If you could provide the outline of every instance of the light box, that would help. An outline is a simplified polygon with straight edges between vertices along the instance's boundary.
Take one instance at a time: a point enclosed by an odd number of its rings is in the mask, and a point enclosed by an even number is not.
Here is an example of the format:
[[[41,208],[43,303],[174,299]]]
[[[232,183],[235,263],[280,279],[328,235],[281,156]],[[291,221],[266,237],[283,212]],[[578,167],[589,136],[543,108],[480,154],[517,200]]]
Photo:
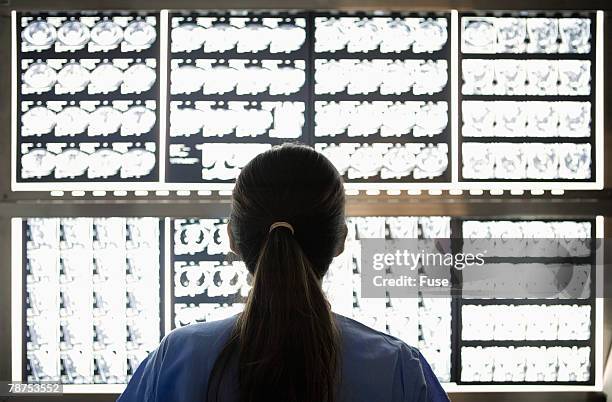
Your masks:
[[[244,264],[229,252],[225,218],[79,218],[13,218],[12,301],[13,381],[62,380],[66,392],[105,393],[120,392],[140,361],[157,345],[162,336],[173,329],[194,323],[222,319],[241,312],[252,282]],[[596,298],[593,279],[587,295],[538,299],[522,298],[475,297],[466,293],[447,297],[369,298],[361,297],[361,238],[410,239],[451,239],[451,250],[467,252],[475,247],[474,239],[485,238],[515,239],[562,238],[594,239],[601,236],[602,219],[470,219],[429,216],[348,217],[348,234],[344,252],[334,260],[322,283],[333,310],[419,348],[448,392],[551,390],[594,390],[601,386],[603,321],[601,299]],[[553,256],[534,249],[519,262],[511,251],[504,255],[502,246],[494,248],[499,253],[486,262],[492,269],[503,265],[512,270],[514,263],[550,264]],[[589,247],[581,251],[586,278],[591,278],[595,255]],[[450,281],[458,279],[449,267]],[[582,271],[577,268],[575,275],[578,281]]]
[[[115,12],[13,13],[12,186],[13,191],[214,191],[231,189],[239,170],[255,155],[283,142],[301,142],[327,155],[343,175],[348,190],[588,190],[603,188],[603,13],[473,12],[412,13],[260,11],[162,11],[153,13]]]

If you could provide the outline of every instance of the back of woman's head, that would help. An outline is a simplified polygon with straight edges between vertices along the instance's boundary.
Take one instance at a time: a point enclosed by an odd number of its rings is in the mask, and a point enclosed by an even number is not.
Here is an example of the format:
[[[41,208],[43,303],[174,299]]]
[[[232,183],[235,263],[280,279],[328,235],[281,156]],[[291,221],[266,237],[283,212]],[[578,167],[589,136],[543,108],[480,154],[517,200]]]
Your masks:
[[[225,368],[230,361],[237,362],[240,402],[333,402],[339,375],[339,338],[330,308],[321,288],[320,282],[334,256],[342,250],[346,228],[344,218],[344,191],[341,177],[329,160],[307,146],[285,145],[260,154],[248,163],[239,175],[235,185],[229,227],[232,248],[242,259],[253,276],[253,287],[230,340],[216,362],[209,382],[208,401],[221,400],[220,391]],[[272,228],[277,221],[286,223]]]

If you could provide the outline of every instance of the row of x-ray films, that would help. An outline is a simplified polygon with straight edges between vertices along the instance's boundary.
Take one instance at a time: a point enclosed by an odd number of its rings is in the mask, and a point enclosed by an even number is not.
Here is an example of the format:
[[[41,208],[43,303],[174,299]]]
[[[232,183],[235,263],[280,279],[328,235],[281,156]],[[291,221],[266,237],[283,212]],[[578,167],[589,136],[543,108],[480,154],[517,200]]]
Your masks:
[[[192,261],[186,262],[183,261],[174,263],[174,281],[175,289],[174,296],[178,298],[183,297],[195,297],[199,295],[203,295],[207,298],[213,298],[220,297],[227,298],[231,296],[242,300],[247,297],[250,290],[250,279],[244,263],[236,261],[232,262],[216,261],[199,261],[196,263]]]
[[[475,253],[484,252],[486,247],[488,257],[509,257],[516,256],[516,249],[519,248],[523,257],[586,257],[591,255],[591,233],[592,227],[590,222],[568,221],[485,221],[466,220],[462,223],[463,251]]]
[[[363,95],[379,93],[383,95],[400,95],[410,93],[417,95],[432,95],[443,91],[448,81],[448,69],[447,60],[396,60],[376,59],[372,60],[352,59],[329,60],[325,59],[316,59],[315,64],[315,95],[323,95],[345,93],[349,95]]]
[[[589,382],[591,362],[590,357],[591,347],[561,347],[557,346],[551,347],[528,347],[464,347],[461,351],[462,368],[461,373],[461,381],[468,382]]]
[[[21,19],[21,50],[25,52],[40,51],[53,48],[54,52],[74,52],[85,48],[89,53],[106,52],[119,48],[122,52],[129,51],[139,51],[149,48],[155,41],[157,37],[156,24],[156,16],[135,16],[118,15],[112,16],[82,15],[80,16],[71,16],[25,17]]]
[[[591,290],[592,282],[592,265],[584,264],[572,264],[567,263],[486,263],[478,267],[462,271],[462,294],[464,299],[529,299],[566,300],[572,299],[585,300],[592,296]]]
[[[87,59],[74,60],[58,59],[46,59],[45,61],[28,59],[22,61],[23,69],[21,93],[26,94],[35,94],[50,93],[56,95],[70,95],[83,92],[90,94],[114,94],[119,90],[119,94],[139,94],[149,91],[156,82],[157,78],[156,68],[157,60],[152,58],[142,59],[118,58],[113,60]]]
[[[463,80],[462,91],[463,95],[505,95],[512,96],[521,95],[540,96],[544,95],[551,96],[563,95],[568,96],[585,96],[591,94],[591,62],[587,60],[515,60],[463,59],[462,64],[462,72]]]
[[[197,59],[194,64],[181,59],[173,59],[171,63],[170,90],[171,95],[190,94],[199,92],[204,95],[220,95],[234,92],[238,95],[255,95],[259,94],[280,95],[291,95],[300,91],[305,82],[305,60],[269,60],[253,61],[245,59],[230,59],[226,61],[221,61],[217,59]]]
[[[44,145],[40,143],[22,144],[21,175],[23,179],[48,177],[52,175],[56,179],[70,179],[86,175],[87,179],[104,179],[118,175],[121,179],[138,178],[149,175],[154,169],[156,165],[156,143],[124,142],[113,143],[111,147],[104,146],[108,143],[95,143],[48,143]]]
[[[149,133],[156,124],[156,101],[81,101],[78,105],[72,101],[56,101],[42,102],[22,102],[21,137],[42,136],[52,133],[56,137],[76,136],[95,137],[101,136],[105,137],[117,133],[122,137],[140,136]]]
[[[424,102],[420,101],[404,102],[379,101],[369,102],[344,101],[336,102],[316,101],[315,106],[315,137],[332,137],[345,133],[350,137],[365,137],[379,133],[381,137],[399,137],[410,134],[414,137],[431,137],[441,134],[446,128],[448,124],[448,102]]]
[[[592,161],[590,144],[575,144],[571,143],[555,144],[529,143],[488,143],[464,142],[462,146],[462,157],[463,163],[462,174],[465,179],[508,179],[512,180],[537,179],[548,179],[585,180],[591,178]]]
[[[302,136],[304,124],[305,102],[265,102],[231,101],[227,102],[201,101],[190,102],[172,101],[170,111],[170,137],[188,137],[192,135],[200,135],[204,137],[222,137],[234,134],[236,138],[249,137],[256,137],[266,135],[271,138],[298,138]]]
[[[477,341],[500,340],[498,341],[549,340],[589,340],[591,333],[591,305],[469,305],[462,305],[462,339],[469,341],[473,340]]]
[[[431,179],[441,176],[446,171],[448,164],[448,145],[444,143],[435,145],[431,144],[417,143],[400,144],[382,143],[367,144],[351,143],[330,144],[324,143],[315,143],[315,149],[327,157],[341,174],[346,175],[349,180],[358,179],[367,179],[373,177],[379,177],[384,180],[389,179],[400,179],[410,177],[417,179]]]
[[[488,54],[499,53],[589,53],[591,49],[591,21],[587,18],[520,18],[498,17],[462,17],[462,34],[461,52],[466,53],[483,53]]]
[[[219,255],[227,255],[230,251],[229,239],[227,235],[227,219],[197,219],[174,219],[173,252],[174,256],[191,255],[202,253],[210,256]]]
[[[450,299],[421,298],[417,299],[361,299],[359,244],[358,239],[366,237],[419,237],[423,238],[450,237],[450,218],[442,217],[423,218],[409,217],[348,218],[349,232],[345,252],[334,260],[322,284],[334,311],[396,336],[419,348],[428,359],[439,378],[444,381],[450,381],[450,322],[451,314]],[[227,223],[226,219],[175,219],[174,224],[174,295],[176,299],[174,325],[180,327],[191,323],[221,319],[241,311],[250,287],[250,278],[243,263],[226,261],[229,248],[226,232]]]
[[[142,360],[158,345],[160,338],[160,241],[159,218],[32,218],[25,221],[26,309],[27,381],[60,381],[65,384],[126,383]]]
[[[470,53],[588,53],[590,49],[590,20],[586,18],[520,18],[462,17],[462,52]],[[345,49],[351,54],[378,50],[382,53],[402,52],[411,49],[415,53],[439,51],[447,41],[447,21],[443,18],[400,18],[378,17],[369,18],[349,17],[316,17],[315,22],[315,52],[333,52]],[[305,18],[262,18],[254,23],[250,18],[238,17],[173,17],[172,22],[172,52],[192,51],[201,49],[205,52],[222,52],[236,48],[238,53],[254,53],[269,49],[271,53],[290,52],[300,49],[305,40]],[[121,45],[121,49],[138,50],[148,48],[156,40],[155,17],[118,16],[101,18],[96,16],[66,17],[53,16],[45,18],[22,18],[22,51],[40,51],[54,46],[56,52],[73,51],[87,47],[90,52],[111,50]]]
[[[447,25],[447,20],[443,18],[415,18],[371,17],[366,18],[356,17],[315,17],[315,52],[320,53],[329,52],[333,53],[344,50],[350,53],[365,53],[376,51],[383,53],[399,53],[411,50],[414,53],[430,53],[441,50],[448,40]]]
[[[290,53],[301,49],[306,39],[306,20],[302,17],[229,17],[221,16],[215,17],[193,16],[172,16],[171,39],[171,51],[175,53],[186,52],[221,53],[235,50],[238,54],[249,54],[268,51],[273,54]]]
[[[564,137],[583,138],[591,136],[591,102],[571,102],[567,101],[555,102],[531,101],[522,102],[510,101],[462,101],[462,137]]]

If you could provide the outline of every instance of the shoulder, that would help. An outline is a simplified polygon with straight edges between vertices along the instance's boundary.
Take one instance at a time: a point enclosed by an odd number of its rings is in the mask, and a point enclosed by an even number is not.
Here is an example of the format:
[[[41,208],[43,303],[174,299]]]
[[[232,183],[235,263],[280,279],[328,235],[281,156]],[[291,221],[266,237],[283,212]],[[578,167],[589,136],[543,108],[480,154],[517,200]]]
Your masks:
[[[123,402],[150,401],[187,401],[200,400],[199,395],[205,388],[211,365],[214,360],[219,349],[223,347],[237,317],[232,317],[221,321],[193,324],[174,330],[164,337],[159,346],[141,363],[118,401]]]
[[[213,353],[222,347],[228,339],[238,316],[233,316],[226,319],[208,322],[191,324],[174,330],[167,335],[163,340],[159,348],[166,354],[179,354],[183,356],[189,356]]]
[[[363,362],[384,361],[388,364],[399,364],[403,365],[405,369],[409,369],[420,371],[422,357],[418,349],[391,335],[378,331],[350,318],[339,315],[335,315],[342,338],[344,349],[344,353],[351,359]]]
[[[196,338],[205,337],[216,337],[222,335],[226,332],[231,331],[236,321],[237,317],[236,315],[225,319],[216,321],[191,324],[174,330],[167,335],[168,341],[184,341],[194,337]]]
[[[344,361],[344,380],[348,383],[347,392],[355,392],[350,389],[358,389],[360,394],[366,394],[374,390],[379,393],[386,389],[387,394],[378,400],[401,401],[409,400],[416,401],[448,401],[442,396],[445,395],[432,371],[418,349],[393,336],[378,331],[347,317],[336,315],[337,323],[342,337]],[[435,394],[440,396],[436,398],[428,397]]]
[[[336,314],[336,319],[344,340],[350,343],[378,344],[383,348],[391,351],[406,353],[413,355],[417,359],[419,355],[419,350],[407,344],[403,341],[391,335],[378,331],[350,318]]]

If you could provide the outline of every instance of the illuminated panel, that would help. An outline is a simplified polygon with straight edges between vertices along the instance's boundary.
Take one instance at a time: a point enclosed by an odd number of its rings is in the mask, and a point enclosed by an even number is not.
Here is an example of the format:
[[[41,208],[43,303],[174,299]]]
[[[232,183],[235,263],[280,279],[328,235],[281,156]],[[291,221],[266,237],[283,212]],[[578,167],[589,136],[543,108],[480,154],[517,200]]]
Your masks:
[[[571,279],[565,288],[557,294],[546,299],[526,298],[508,299],[493,292],[486,298],[476,298],[474,294],[465,294],[459,302],[461,329],[459,344],[460,362],[460,374],[457,380],[460,384],[506,383],[511,384],[594,384],[595,363],[595,299],[591,293],[592,252],[590,243],[595,233],[594,221],[484,221],[466,220],[461,223],[464,252],[472,252],[477,250],[480,239],[500,239],[493,249],[488,249],[487,257],[495,260],[485,260],[484,269],[500,269],[517,273],[511,278],[504,278],[517,283],[504,282],[504,286],[511,288],[520,286],[529,275],[520,273],[522,269],[554,270],[560,263],[569,259],[573,266]],[[568,242],[561,240],[559,248],[537,246],[540,239],[572,239]],[[517,260],[516,239],[524,239],[524,245],[521,249],[521,259]],[[474,279],[464,272],[463,279],[464,283],[463,292]],[[503,239],[511,239],[512,246],[504,247]],[[486,289],[488,284],[480,282],[478,290]]]
[[[450,238],[450,217],[369,217],[348,219],[349,232],[344,253],[335,258],[323,282],[323,287],[335,312],[355,319],[374,328],[397,337],[412,345],[417,346],[428,360],[441,381],[449,382],[451,373],[451,298],[376,299],[362,298],[360,280],[360,253],[359,238],[372,237],[384,238],[386,230],[390,234],[387,238]],[[194,219],[173,219],[172,224],[173,247],[171,256],[173,300],[173,327],[180,327],[197,322],[212,321],[228,317],[242,311],[250,286],[250,277],[243,262],[232,262],[228,256],[227,219]]]
[[[158,180],[158,151],[159,143],[158,108],[159,44],[158,15],[132,12],[85,12],[81,13],[14,13],[16,29],[16,102],[14,106],[17,120],[13,153],[15,160],[13,190],[105,189],[110,190],[124,186],[129,182],[154,182]]]
[[[25,283],[25,324],[23,380],[28,382],[60,381],[64,384],[121,384],[127,382],[140,363],[159,343],[161,337],[160,260],[160,221],[156,218],[32,218],[22,221],[24,258],[23,263]]]
[[[387,183],[407,185],[450,182],[450,69],[450,14],[419,14],[367,15],[353,14],[314,14],[314,148],[329,157],[343,175],[349,187],[385,187]]]
[[[238,261],[229,261],[228,256],[230,250],[226,219],[197,219],[172,219],[173,248],[170,261],[173,293],[173,328],[181,327],[196,322],[212,321],[229,317],[241,311],[250,288],[250,277],[243,263]]]
[[[588,287],[591,251],[580,242],[571,242],[557,250],[541,248],[529,239],[546,238],[583,239],[586,246],[595,234],[593,220],[537,220],[529,221],[452,219],[448,217],[348,217],[348,234],[344,252],[334,260],[322,284],[334,311],[394,336],[420,349],[441,381],[460,384],[458,390],[469,390],[476,386],[507,384],[512,386],[555,385],[593,385],[595,379],[596,338],[602,328],[594,326],[600,311]],[[229,251],[226,219],[166,219],[167,228],[156,218],[30,218],[15,225],[14,234],[21,246],[13,249],[23,258],[15,258],[14,272],[24,290],[23,313],[17,314],[23,333],[15,332],[24,364],[12,365],[20,374],[13,377],[34,381],[60,379],[66,384],[124,384],[138,364],[158,343],[164,326],[175,328],[198,322],[219,320],[240,312],[251,285],[251,279],[242,263],[233,260]],[[552,264],[569,251],[577,266],[571,281],[585,291],[579,296],[572,292],[545,299],[476,298],[465,293],[468,271],[463,271],[463,297],[458,299],[425,297],[373,299],[361,297],[360,238],[411,239],[452,239],[453,249],[474,253],[482,237],[499,239],[522,238],[526,241],[522,251],[531,264]],[[515,251],[498,243],[484,262],[490,267],[496,265],[508,270],[516,269]],[[161,277],[160,261],[165,261],[167,274]],[[166,292],[167,298],[160,306],[160,295]],[[517,282],[526,275],[516,274]]]
[[[592,12],[573,15],[498,14],[494,17],[486,14],[462,13],[460,17],[460,80],[459,113],[461,169],[460,180],[467,182],[489,182],[484,187],[527,188],[597,188],[595,116],[596,102],[596,21]]]
[[[231,185],[242,167],[253,157],[274,145],[289,141],[307,143],[307,49],[305,16],[297,13],[245,13],[170,13],[170,37],[169,52],[170,58],[169,133],[167,151],[166,181],[170,183],[186,183],[199,184],[198,188],[218,188]]]

